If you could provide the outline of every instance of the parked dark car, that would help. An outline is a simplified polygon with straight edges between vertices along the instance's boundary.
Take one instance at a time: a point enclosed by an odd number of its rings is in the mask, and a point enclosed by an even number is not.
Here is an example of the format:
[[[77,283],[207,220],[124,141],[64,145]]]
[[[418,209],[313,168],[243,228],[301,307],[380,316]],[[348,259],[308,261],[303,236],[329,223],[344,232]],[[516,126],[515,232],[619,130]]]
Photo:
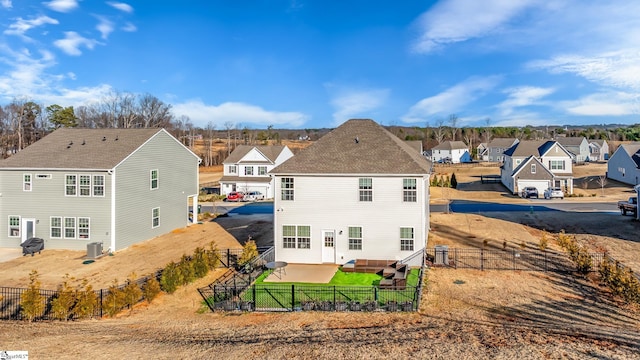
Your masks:
[[[209,195],[212,194],[216,195],[220,195],[220,188],[218,187],[203,187],[200,189],[200,193],[203,194]]]
[[[225,199],[225,201],[234,202],[238,202],[243,200],[244,196],[245,195],[241,192],[240,192],[233,191],[228,193]]]
[[[539,196],[537,188],[533,187],[525,187],[522,191],[521,196],[524,198],[539,198]]]

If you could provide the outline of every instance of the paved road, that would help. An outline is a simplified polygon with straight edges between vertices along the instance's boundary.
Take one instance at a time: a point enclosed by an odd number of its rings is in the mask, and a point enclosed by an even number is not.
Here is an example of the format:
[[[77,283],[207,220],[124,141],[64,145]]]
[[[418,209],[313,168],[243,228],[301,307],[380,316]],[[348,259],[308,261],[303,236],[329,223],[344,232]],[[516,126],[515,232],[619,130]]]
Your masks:
[[[518,211],[525,212],[557,211],[572,212],[590,212],[613,213],[618,213],[617,203],[613,202],[584,202],[586,201],[575,202],[564,200],[553,200],[531,199],[527,203],[509,204],[457,200],[453,200],[450,205],[450,211],[462,213],[499,212],[514,212]],[[431,212],[446,212],[446,205],[435,204],[430,206]]]

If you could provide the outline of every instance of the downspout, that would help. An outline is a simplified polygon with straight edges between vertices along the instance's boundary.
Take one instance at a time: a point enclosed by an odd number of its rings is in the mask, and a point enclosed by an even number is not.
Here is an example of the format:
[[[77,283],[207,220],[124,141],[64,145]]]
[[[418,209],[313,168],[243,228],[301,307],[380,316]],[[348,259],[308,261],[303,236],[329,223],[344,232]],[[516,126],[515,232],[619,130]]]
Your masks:
[[[110,212],[110,243],[109,252],[115,252],[116,248],[116,217],[115,219],[116,213],[116,179],[115,168],[107,171],[111,178],[111,199],[110,203],[111,207]]]

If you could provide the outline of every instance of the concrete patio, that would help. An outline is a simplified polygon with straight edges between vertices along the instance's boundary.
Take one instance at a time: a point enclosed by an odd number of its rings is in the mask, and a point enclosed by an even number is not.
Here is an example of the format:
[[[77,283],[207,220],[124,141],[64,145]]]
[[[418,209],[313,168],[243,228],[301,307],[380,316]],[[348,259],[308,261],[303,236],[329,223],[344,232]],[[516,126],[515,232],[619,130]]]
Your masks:
[[[338,269],[340,265],[332,264],[323,264],[319,265],[313,264],[288,264],[286,267],[276,270],[267,277],[264,282],[276,283],[293,282],[316,283],[328,283],[334,275]],[[279,274],[277,270],[281,270]]]

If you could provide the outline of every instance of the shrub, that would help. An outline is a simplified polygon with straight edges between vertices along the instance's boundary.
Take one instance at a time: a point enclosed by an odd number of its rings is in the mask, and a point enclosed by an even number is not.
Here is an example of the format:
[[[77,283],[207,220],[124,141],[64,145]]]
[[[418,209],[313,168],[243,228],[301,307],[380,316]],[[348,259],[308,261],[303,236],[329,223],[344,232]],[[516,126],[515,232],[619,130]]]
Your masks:
[[[178,286],[182,284],[180,269],[176,263],[172,261],[172,262],[167,265],[163,271],[160,281],[161,289],[166,292],[171,294],[176,290]]]
[[[546,250],[548,246],[548,236],[546,232],[543,232],[541,237],[540,240],[539,247],[541,251],[546,251]]]
[[[194,253],[192,259],[194,274],[196,278],[201,278],[207,275],[209,271],[209,258],[208,260],[209,254],[202,248],[199,247],[194,250]]]
[[[451,187],[455,189],[455,187],[456,189],[458,184],[455,173],[453,173],[451,177],[450,184]]]
[[[36,270],[32,270],[29,275],[30,280],[28,289],[22,293],[20,297],[21,313],[22,317],[26,320],[31,321],[35,320],[39,316],[41,316],[45,309],[45,297],[41,295],[40,290],[41,283],[38,278],[40,276]]]
[[[69,275],[66,273],[63,283],[59,286],[58,291],[57,297],[52,300],[52,304],[51,309],[52,315],[55,319],[62,320],[68,320],[72,314],[72,310],[74,305],[76,301],[76,293],[69,283]]]
[[[179,264],[179,271],[181,275],[181,283],[178,285],[184,285],[188,284],[192,282],[196,279],[195,272],[192,259],[186,255],[183,255]]]
[[[123,289],[124,299],[124,305],[132,309],[135,304],[138,303],[142,296],[142,291],[139,286],[135,280],[135,273],[132,273],[129,277],[127,284]]]
[[[627,303],[640,303],[640,281],[636,278],[631,270],[627,268],[622,268],[617,261],[614,263],[606,257],[600,264],[599,274],[603,283],[609,287],[614,295],[622,297]]]
[[[142,289],[144,299],[149,303],[153,301],[161,291],[160,284],[154,275],[150,275],[150,276],[143,286]]]
[[[242,267],[246,265],[259,255],[255,241],[249,239],[245,244],[241,255],[236,264],[240,267]]]
[[[98,300],[97,296],[93,290],[92,286],[88,284],[88,280],[84,279],[82,286],[83,289],[79,289],[76,294],[76,301],[72,309],[72,315],[80,319],[88,318],[93,316],[94,312],[98,305]]]
[[[209,244],[208,259],[208,265],[210,270],[212,270],[216,268],[220,265],[220,260],[218,252],[217,247],[214,241],[213,241]]]
[[[444,178],[442,185],[444,187],[450,187],[450,179],[448,175],[445,175]]]
[[[103,310],[108,316],[112,317],[119,313],[123,309],[125,305],[125,294],[123,290],[119,288],[118,283],[116,278],[110,288],[109,286],[108,292],[103,301]]]

